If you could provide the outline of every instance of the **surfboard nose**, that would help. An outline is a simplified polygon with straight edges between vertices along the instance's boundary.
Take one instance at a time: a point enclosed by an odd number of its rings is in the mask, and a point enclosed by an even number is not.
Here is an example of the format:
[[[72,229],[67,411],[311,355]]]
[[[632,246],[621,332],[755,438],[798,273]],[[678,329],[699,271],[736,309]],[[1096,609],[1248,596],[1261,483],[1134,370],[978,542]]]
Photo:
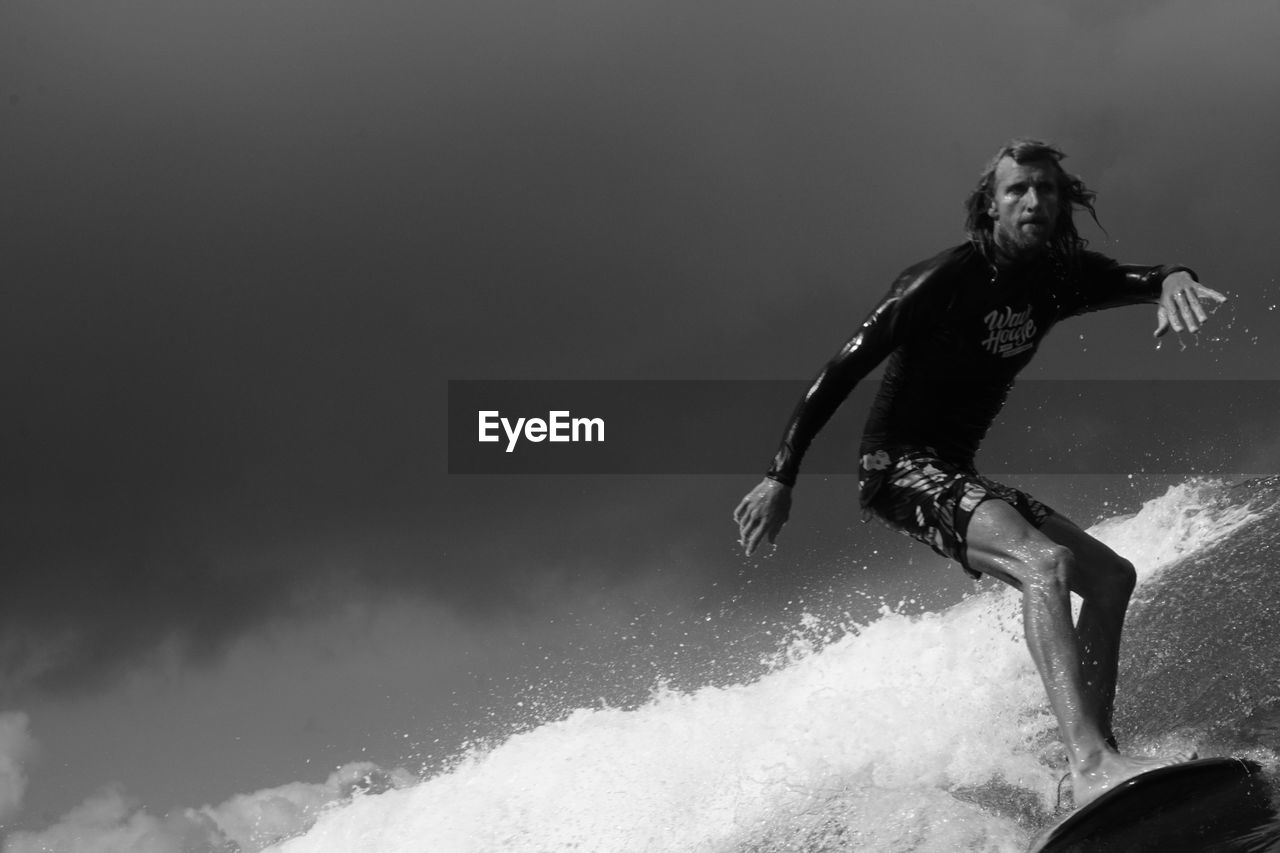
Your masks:
[[[1075,812],[1034,839],[1028,853],[1208,853],[1258,853],[1280,850],[1280,820],[1271,799],[1272,786],[1256,762],[1238,758],[1206,758],[1149,771],[1125,782]]]

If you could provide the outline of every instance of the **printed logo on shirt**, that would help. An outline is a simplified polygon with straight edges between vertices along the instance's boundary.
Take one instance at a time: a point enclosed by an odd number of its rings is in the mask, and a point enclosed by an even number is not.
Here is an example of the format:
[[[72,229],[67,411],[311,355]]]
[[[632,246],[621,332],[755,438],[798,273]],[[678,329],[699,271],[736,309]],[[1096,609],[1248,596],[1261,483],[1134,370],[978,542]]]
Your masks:
[[[1005,308],[993,310],[983,318],[989,334],[981,343],[990,353],[1004,357],[1011,357],[1031,349],[1035,344],[1036,325],[1031,316],[1031,306],[1015,312],[1010,306]]]

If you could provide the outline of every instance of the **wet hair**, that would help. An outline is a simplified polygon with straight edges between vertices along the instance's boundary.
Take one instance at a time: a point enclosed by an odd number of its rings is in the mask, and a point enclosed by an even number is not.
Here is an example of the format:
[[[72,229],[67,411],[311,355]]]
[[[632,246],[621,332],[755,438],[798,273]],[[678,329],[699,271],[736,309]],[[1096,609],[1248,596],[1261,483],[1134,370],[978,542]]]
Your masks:
[[[1019,164],[1042,162],[1051,163],[1058,177],[1058,193],[1061,204],[1054,234],[1049,243],[1049,253],[1072,265],[1088,242],[1079,235],[1073,219],[1074,209],[1078,207],[1087,210],[1095,223],[1099,224],[1093,204],[1097,194],[1089,189],[1080,178],[1065,171],[1060,163],[1066,156],[1062,150],[1047,142],[1028,138],[1017,138],[1003,146],[985,167],[975,188],[965,201],[966,217],[966,230],[969,238],[989,260],[995,257],[994,221],[988,212],[993,199],[996,180],[995,175],[998,164],[1007,156]]]

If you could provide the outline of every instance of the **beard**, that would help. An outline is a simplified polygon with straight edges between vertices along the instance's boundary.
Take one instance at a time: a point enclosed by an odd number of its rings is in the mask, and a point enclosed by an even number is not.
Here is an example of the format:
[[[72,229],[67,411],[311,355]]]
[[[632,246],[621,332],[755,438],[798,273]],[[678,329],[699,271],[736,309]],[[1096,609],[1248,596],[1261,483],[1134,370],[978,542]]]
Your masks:
[[[1003,227],[1000,223],[996,223],[993,236],[996,245],[1001,252],[1012,257],[1032,257],[1041,255],[1051,247],[1055,234],[1047,227],[1036,229],[1026,229],[1021,227],[1010,229]]]

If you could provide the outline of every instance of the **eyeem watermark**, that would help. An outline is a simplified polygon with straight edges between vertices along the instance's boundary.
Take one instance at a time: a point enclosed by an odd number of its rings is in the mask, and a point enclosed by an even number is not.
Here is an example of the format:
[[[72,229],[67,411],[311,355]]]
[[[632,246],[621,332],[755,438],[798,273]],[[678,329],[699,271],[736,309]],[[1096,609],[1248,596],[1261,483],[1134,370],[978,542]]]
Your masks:
[[[483,443],[499,442],[503,438],[498,433],[499,427],[506,436],[507,444],[504,452],[511,453],[520,439],[536,443],[544,441],[581,443],[604,442],[604,420],[600,418],[571,417],[570,411],[550,411],[546,420],[539,418],[517,418],[514,422],[502,416],[499,410],[480,410],[478,414],[479,431],[478,440]]]
[[[448,381],[447,465],[451,475],[735,475],[761,477],[778,445],[778,431],[810,383],[796,380],[456,380]],[[984,444],[978,466],[986,474],[1084,474],[1269,475],[1280,472],[1280,380],[1036,380],[1019,381]],[[860,437],[879,386],[871,381],[859,384],[806,455],[803,475],[857,475]]]

